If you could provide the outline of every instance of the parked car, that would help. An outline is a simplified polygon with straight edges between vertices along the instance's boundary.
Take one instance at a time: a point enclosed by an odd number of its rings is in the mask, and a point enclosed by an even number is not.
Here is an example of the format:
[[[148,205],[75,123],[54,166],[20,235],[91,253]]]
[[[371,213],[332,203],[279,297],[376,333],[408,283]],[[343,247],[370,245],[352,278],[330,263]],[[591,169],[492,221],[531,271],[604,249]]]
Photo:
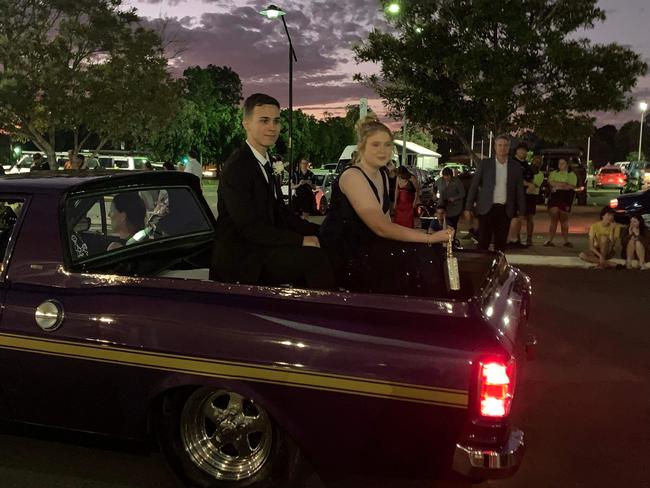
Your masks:
[[[593,181],[593,186],[595,189],[608,188],[614,188],[623,191],[626,184],[627,176],[619,166],[607,165],[598,170]]]
[[[576,173],[577,179],[577,187],[575,193],[575,197],[578,205],[587,205],[587,172],[586,167],[580,159],[581,152],[579,149],[565,148],[542,149],[539,154],[542,156],[542,164],[540,169],[545,175],[542,185],[540,186],[539,203],[546,203],[550,194],[550,186],[548,183],[548,177],[551,171],[557,170],[558,166],[559,159],[566,159],[569,165],[570,170]]]
[[[650,188],[643,191],[621,195],[615,198],[610,201],[610,207],[614,209],[616,213],[615,218],[616,222],[627,224],[631,215],[642,215],[647,224],[650,226]]]
[[[624,189],[626,193],[639,191],[645,189],[646,185],[650,188],[650,162],[640,161],[632,161],[628,167],[626,185]]]
[[[322,169],[332,172],[336,171],[338,164],[336,163],[328,163],[323,165],[322,164]]]
[[[630,163],[629,161],[623,161],[619,162],[615,162],[614,165],[615,166],[619,167],[623,172],[627,173],[628,167]]]
[[[0,354],[3,413],[9,420],[135,439],[155,438],[168,462],[186,486],[289,486],[308,458],[319,469],[371,470],[376,474],[399,466],[399,472],[433,477],[451,469],[475,479],[511,476],[522,462],[524,435],[511,424],[511,407],[523,363],[531,290],[529,277],[508,264],[503,254],[473,251],[459,252],[461,290],[427,298],[228,283],[208,279],[216,222],[194,176],[174,171],[99,172],[8,176],[0,180],[1,289]],[[113,230],[111,203],[119,196],[145,193],[162,208],[149,210],[141,229],[125,242]]]

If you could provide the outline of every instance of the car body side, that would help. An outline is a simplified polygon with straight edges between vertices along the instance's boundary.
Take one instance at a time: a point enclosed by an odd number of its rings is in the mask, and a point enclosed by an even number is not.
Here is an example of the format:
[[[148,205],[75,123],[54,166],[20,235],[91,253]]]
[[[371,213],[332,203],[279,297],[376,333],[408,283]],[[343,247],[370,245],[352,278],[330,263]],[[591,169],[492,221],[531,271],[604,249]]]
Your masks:
[[[475,365],[480,356],[512,357],[521,351],[521,329],[528,313],[530,285],[525,276],[497,257],[489,267],[489,278],[476,296],[468,300],[435,300],[243,285],[158,276],[130,276],[70,270],[61,214],[67,192],[23,190],[14,185],[4,193],[0,182],[0,193],[26,201],[7,252],[0,285],[4,307],[0,319],[0,363],[6,375],[0,384],[8,416],[14,420],[137,439],[147,438],[151,414],[163,396],[178,388],[191,388],[202,385],[239,391],[263,405],[316,464],[336,463],[358,469],[365,463],[370,470],[401,459],[413,469],[428,468],[450,458],[455,444],[463,440],[482,446],[502,447],[510,430],[509,421],[489,422],[476,418]],[[57,300],[66,311],[63,323],[57,330],[43,331],[34,321],[35,308],[46,300]],[[180,181],[191,187],[190,180],[179,174]],[[407,451],[405,445],[419,447]]]

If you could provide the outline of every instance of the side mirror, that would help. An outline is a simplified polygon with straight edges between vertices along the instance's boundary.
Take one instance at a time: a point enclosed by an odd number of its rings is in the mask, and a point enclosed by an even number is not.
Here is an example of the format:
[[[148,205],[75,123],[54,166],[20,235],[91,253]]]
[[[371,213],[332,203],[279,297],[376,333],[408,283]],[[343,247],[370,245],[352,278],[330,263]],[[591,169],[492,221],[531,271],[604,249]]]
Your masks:
[[[73,229],[73,231],[77,233],[81,232],[85,232],[89,230],[91,226],[91,221],[90,217],[81,217],[75,225]]]

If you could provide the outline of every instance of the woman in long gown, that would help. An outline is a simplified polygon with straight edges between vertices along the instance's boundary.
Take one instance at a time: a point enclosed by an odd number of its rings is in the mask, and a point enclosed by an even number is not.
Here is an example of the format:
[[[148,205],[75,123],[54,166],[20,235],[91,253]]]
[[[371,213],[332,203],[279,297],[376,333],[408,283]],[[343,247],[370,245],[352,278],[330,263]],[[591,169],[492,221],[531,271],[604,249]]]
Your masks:
[[[397,170],[397,176],[395,186],[395,213],[394,222],[405,227],[414,228],[414,210],[419,201],[419,187],[416,179],[405,166],[400,166]]]
[[[344,170],[333,187],[330,211],[321,227],[319,238],[322,245],[328,252],[340,286],[356,292],[388,293],[421,296],[435,296],[444,290],[444,277],[442,269],[441,248],[437,243],[446,242],[453,231],[449,229],[430,234],[391,222],[389,214],[388,175],[384,167],[391,157],[393,144],[391,131],[387,126],[372,118],[366,118],[360,124],[358,130],[358,156],[356,162]]]

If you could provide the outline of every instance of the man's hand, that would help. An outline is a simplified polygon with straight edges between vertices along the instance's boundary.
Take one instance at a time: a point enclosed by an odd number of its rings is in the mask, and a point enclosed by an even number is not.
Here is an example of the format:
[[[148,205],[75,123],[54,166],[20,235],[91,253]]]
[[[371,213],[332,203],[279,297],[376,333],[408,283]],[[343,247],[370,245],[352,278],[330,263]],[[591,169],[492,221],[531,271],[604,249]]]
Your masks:
[[[320,244],[318,238],[315,236],[304,236],[302,246],[305,247],[315,247],[320,248]]]

